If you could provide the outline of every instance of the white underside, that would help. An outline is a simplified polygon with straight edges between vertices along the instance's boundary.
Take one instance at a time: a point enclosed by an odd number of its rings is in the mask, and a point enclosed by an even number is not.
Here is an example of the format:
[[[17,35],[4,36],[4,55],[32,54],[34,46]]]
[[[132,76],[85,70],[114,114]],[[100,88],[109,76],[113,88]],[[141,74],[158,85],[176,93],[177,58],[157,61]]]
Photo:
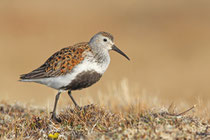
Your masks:
[[[106,70],[107,69],[110,62],[110,58],[108,53],[107,61],[103,62],[105,63],[100,63],[100,64],[94,61],[94,59],[91,59],[93,60],[87,58],[81,63],[74,67],[72,71],[68,74],[61,76],[49,78],[37,79],[29,79],[23,80],[21,81],[28,82],[34,82],[38,83],[43,84],[52,88],[60,90],[59,89],[62,87],[64,87],[71,83],[71,81],[75,79],[76,76],[82,72],[86,71],[90,71],[93,70],[101,74],[103,74]]]

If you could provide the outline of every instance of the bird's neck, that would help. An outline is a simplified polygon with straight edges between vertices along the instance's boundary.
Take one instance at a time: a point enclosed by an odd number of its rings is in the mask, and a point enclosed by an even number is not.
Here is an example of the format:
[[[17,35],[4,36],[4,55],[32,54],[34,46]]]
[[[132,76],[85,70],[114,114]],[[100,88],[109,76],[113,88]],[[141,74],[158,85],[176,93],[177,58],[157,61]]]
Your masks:
[[[93,63],[91,64],[96,64],[99,68],[101,71],[101,73],[104,73],[108,67],[110,63],[110,59],[109,52],[105,50],[99,50],[91,49],[91,53],[89,58],[87,59]]]
[[[94,56],[95,60],[96,59],[98,63],[105,63],[106,61],[110,61],[110,59],[109,52],[107,51],[96,51],[98,52],[93,52]]]

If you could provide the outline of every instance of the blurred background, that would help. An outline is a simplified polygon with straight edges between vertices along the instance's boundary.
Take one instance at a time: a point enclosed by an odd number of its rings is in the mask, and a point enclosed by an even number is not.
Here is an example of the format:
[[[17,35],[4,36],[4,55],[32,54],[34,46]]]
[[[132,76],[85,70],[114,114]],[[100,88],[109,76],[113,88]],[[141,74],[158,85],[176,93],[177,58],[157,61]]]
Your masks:
[[[183,101],[190,104],[194,104],[201,101],[209,106],[210,92],[210,9],[210,1],[206,0],[194,1],[196,0],[185,1],[181,0],[175,1],[152,1],[154,2],[139,0],[123,1],[119,0],[111,1],[100,1],[96,0],[84,1],[72,1],[68,0],[58,1],[49,0],[23,1],[13,0],[15,1],[0,1],[0,64],[1,62],[0,100],[16,101],[26,103],[43,106],[53,104],[56,91],[47,87],[33,83],[22,83],[18,81],[20,74],[27,73],[43,64],[47,58],[60,49],[83,41],[88,41],[96,33],[100,31],[106,31],[112,33],[115,38],[115,44],[131,58],[130,62],[115,52],[110,52],[112,61],[110,65],[100,82],[89,88],[78,91],[74,91],[73,95],[79,103],[81,100],[88,100],[85,104],[97,102],[98,96],[105,97],[111,88],[123,86],[122,81],[126,81],[129,86],[129,92],[128,96],[147,96],[148,100],[153,97],[157,97],[163,102]],[[71,101],[66,94],[62,94],[60,103],[64,104]],[[94,100],[89,100],[84,97],[90,97]],[[124,95],[119,92],[119,97]],[[111,99],[113,97],[109,94]]]

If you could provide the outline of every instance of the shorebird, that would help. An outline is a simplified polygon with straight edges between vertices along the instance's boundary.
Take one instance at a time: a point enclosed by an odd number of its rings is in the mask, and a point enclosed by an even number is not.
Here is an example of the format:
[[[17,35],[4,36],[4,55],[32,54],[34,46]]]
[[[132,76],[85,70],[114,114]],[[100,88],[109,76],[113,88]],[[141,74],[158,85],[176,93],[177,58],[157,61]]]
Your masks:
[[[46,62],[38,68],[29,73],[20,76],[20,81],[27,82],[32,82],[39,83],[58,90],[58,92],[55,98],[54,107],[52,114],[52,119],[58,122],[62,121],[56,117],[56,109],[60,94],[65,91],[68,91],[68,94],[75,106],[75,107],[80,108],[74,99],[71,93],[72,90],[77,90],[88,87],[99,81],[103,74],[107,69],[110,62],[110,58],[109,51],[113,50],[117,52],[125,57],[130,60],[128,56],[115,46],[113,37],[110,33],[104,32],[99,32],[92,37],[89,42],[84,42],[73,45],[62,49],[58,51],[48,58]]]

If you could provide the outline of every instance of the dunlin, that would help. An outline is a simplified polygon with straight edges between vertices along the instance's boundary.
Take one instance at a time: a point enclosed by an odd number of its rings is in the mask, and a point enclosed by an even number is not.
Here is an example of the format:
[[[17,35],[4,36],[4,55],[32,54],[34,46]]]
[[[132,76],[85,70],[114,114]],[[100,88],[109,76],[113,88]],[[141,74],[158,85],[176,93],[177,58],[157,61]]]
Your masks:
[[[56,117],[56,108],[57,104],[60,94],[64,91],[68,91],[68,94],[76,107],[80,108],[71,94],[71,91],[89,87],[98,81],[106,70],[110,62],[110,58],[109,51],[113,50],[119,53],[125,57],[130,60],[128,56],[115,46],[113,40],[114,40],[113,36],[109,33],[105,32],[99,32],[92,37],[89,42],[82,42],[66,48],[64,48],[54,54],[42,65],[38,68],[29,73],[20,76],[20,81],[29,82],[34,82],[42,84],[58,90],[55,100],[54,107],[52,114],[52,119],[60,122],[61,120]]]

